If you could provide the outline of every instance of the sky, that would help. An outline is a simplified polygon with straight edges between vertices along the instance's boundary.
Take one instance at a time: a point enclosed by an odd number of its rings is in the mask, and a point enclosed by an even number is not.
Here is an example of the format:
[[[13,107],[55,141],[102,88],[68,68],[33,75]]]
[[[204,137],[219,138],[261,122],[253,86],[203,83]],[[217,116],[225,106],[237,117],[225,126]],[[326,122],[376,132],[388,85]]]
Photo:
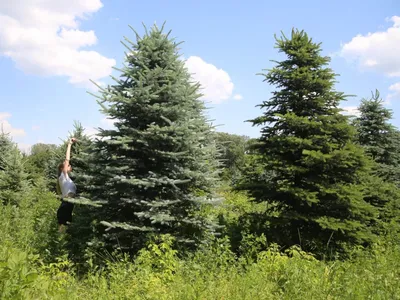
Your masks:
[[[260,129],[245,121],[261,115],[262,111],[256,106],[269,98],[275,87],[267,85],[259,74],[275,65],[271,60],[282,58],[275,47],[274,34],[280,36],[282,32],[289,36],[292,28],[304,30],[322,47],[322,54],[331,57],[330,67],[338,74],[336,89],[352,96],[341,105],[348,113],[357,114],[357,107],[361,99],[371,97],[371,91],[378,89],[386,106],[394,111],[393,125],[400,126],[400,2],[396,0],[377,1],[373,0],[332,1],[310,0],[253,1],[218,0],[189,1],[83,0],[0,0],[0,129],[9,133],[22,150],[27,151],[35,143],[60,143],[73,128],[73,121],[78,121],[93,135],[97,127],[108,128],[113,125],[101,112],[95,98],[87,92],[97,93],[96,87],[89,80],[104,84],[112,83],[110,75],[118,76],[118,72],[112,68],[122,66],[125,48],[120,42],[125,36],[134,41],[135,35],[129,25],[143,35],[144,31],[143,23],[149,28],[155,24],[159,26],[166,22],[165,27],[177,41],[182,41],[180,51],[193,78],[202,84],[203,99],[210,108],[207,113],[219,131],[257,137]]]

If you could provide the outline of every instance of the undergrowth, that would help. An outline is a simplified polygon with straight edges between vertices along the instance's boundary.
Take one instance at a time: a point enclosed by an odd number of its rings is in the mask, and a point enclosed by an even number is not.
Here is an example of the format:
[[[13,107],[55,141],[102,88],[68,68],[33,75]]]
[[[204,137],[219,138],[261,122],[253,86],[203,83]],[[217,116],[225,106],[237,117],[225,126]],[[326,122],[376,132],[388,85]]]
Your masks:
[[[266,299],[400,299],[400,245],[398,239],[387,237],[368,250],[355,249],[350,260],[330,262],[319,261],[296,246],[282,253],[277,245],[267,245],[265,237],[261,236],[243,235],[240,247],[240,256],[233,252],[228,237],[211,240],[189,256],[181,258],[173,247],[173,238],[167,235],[153,240],[133,258],[121,253],[110,254],[105,260],[102,268],[88,260],[89,271],[83,276],[78,274],[80,266],[70,261],[64,247],[63,237],[58,234],[54,216],[59,203],[51,193],[37,191],[29,195],[21,196],[20,206],[0,206],[1,225],[0,238],[0,299],[7,299]]]

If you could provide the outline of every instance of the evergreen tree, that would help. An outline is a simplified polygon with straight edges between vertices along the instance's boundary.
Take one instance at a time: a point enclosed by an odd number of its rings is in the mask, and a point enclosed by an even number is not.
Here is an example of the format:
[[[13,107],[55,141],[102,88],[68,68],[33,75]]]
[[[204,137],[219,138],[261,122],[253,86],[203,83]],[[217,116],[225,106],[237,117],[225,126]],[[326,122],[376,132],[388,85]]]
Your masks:
[[[384,107],[383,103],[378,91],[372,94],[371,99],[363,99],[359,107],[360,115],[353,123],[357,130],[356,141],[364,147],[366,153],[374,160],[373,173],[368,175],[364,178],[365,190],[365,199],[379,209],[379,221],[377,229],[380,234],[390,226],[392,231],[399,230],[398,222],[400,214],[400,191],[398,187],[400,182],[400,173],[399,169],[400,155],[399,132],[393,125],[389,123],[392,117],[392,111]]]
[[[365,176],[362,180],[364,187],[364,200],[376,207],[379,213],[376,221],[371,225],[375,234],[384,235],[389,230],[392,232],[400,233],[400,189],[393,183],[373,174],[365,174]]]
[[[85,177],[88,181],[86,196],[93,200],[106,200],[107,204],[98,210],[97,218],[106,227],[98,227],[99,234],[98,238],[107,245],[134,251],[142,247],[150,234],[172,234],[180,245],[192,245],[201,240],[205,232],[213,233],[215,229],[213,221],[209,219],[202,209],[214,202],[213,189],[218,177],[217,151],[211,134],[212,130],[204,115],[204,105],[200,100],[200,85],[193,82],[184,62],[178,52],[178,44],[160,29],[155,26],[141,38],[136,32],[137,43],[126,40],[129,45],[122,74],[119,79],[115,78],[116,84],[102,89],[99,103],[109,119],[115,120],[115,128],[108,130],[100,130],[99,137],[93,144],[87,160],[89,167]]]
[[[94,235],[94,229],[93,222],[96,223],[96,209],[101,208],[101,203],[95,202],[84,197],[87,191],[88,181],[85,174],[91,171],[89,169],[87,154],[92,144],[91,137],[86,134],[85,129],[80,122],[75,121],[73,125],[73,129],[65,140],[57,149],[52,156],[51,167],[48,171],[48,176],[51,176],[50,185],[55,191],[57,179],[57,166],[64,161],[68,142],[74,136],[78,141],[71,147],[71,161],[72,171],[69,175],[77,187],[77,198],[67,200],[75,203],[73,214],[73,221],[68,227],[68,235],[66,238],[66,246],[68,250],[70,259],[80,263],[84,263],[87,257],[85,257],[85,251],[87,248],[87,243],[91,240]]]
[[[18,200],[20,197],[21,193],[25,192],[29,189],[28,175],[25,171],[23,163],[23,158],[21,153],[17,146],[6,133],[0,131],[0,203],[7,204],[9,203],[14,204],[18,204]]]
[[[261,180],[248,182],[246,187],[258,201],[266,201],[271,204],[270,228],[268,233],[273,240],[285,246],[300,244],[304,249],[321,253],[330,248],[341,252],[347,245],[367,243],[375,238],[368,225],[376,218],[376,209],[364,200],[363,187],[359,182],[362,175],[368,172],[369,162],[361,148],[353,144],[354,128],[348,123],[348,118],[340,113],[339,104],[347,96],[334,90],[335,75],[328,66],[329,58],[320,55],[321,49],[320,45],[313,42],[304,31],[293,30],[290,40],[284,36],[276,40],[278,50],[286,55],[286,59],[277,63],[275,67],[263,76],[268,83],[277,86],[278,90],[274,91],[270,100],[262,103],[260,107],[265,110],[263,115],[251,121],[254,126],[262,126],[260,140],[256,145],[260,157],[259,161],[268,176],[258,176]]]
[[[73,172],[70,174],[71,178],[75,179],[77,173],[81,173],[88,168],[87,167],[84,161],[81,157],[89,146],[90,142],[89,137],[85,134],[85,130],[80,122],[74,120],[73,128],[72,132],[69,132],[69,136],[57,147],[48,147],[46,152],[47,156],[47,161],[44,172],[47,179],[49,179],[48,186],[50,190],[56,192],[56,186],[58,171],[58,165],[64,162],[68,141],[70,138],[75,137],[78,141],[71,149],[71,164],[73,168]]]
[[[391,110],[384,107],[383,102],[378,91],[372,94],[372,99],[363,99],[359,107],[360,116],[353,121],[357,129],[357,141],[364,147],[365,151],[377,164],[375,168],[378,175],[384,179],[398,184],[400,180],[400,173],[399,169],[400,163],[400,133],[393,125],[389,123],[392,118],[393,114]]]

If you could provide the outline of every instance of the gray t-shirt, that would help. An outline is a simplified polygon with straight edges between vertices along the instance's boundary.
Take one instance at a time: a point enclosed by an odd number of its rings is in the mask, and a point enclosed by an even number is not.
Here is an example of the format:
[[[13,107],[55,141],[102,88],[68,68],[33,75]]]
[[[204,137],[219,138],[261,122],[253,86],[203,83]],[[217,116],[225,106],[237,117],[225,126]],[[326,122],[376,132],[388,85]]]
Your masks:
[[[66,197],[69,193],[73,193],[76,194],[76,186],[69,176],[67,175],[69,174],[65,174],[62,172],[58,180],[59,180],[60,187],[61,189],[62,197]]]

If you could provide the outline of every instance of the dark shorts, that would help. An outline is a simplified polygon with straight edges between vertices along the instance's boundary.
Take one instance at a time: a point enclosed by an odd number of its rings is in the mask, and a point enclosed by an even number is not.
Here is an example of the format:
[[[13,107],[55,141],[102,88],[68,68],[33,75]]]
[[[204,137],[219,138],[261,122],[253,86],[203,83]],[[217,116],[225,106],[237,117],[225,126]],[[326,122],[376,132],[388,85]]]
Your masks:
[[[72,222],[72,213],[74,206],[74,204],[69,202],[63,201],[62,201],[57,211],[57,214],[58,224],[63,225],[67,225]]]

